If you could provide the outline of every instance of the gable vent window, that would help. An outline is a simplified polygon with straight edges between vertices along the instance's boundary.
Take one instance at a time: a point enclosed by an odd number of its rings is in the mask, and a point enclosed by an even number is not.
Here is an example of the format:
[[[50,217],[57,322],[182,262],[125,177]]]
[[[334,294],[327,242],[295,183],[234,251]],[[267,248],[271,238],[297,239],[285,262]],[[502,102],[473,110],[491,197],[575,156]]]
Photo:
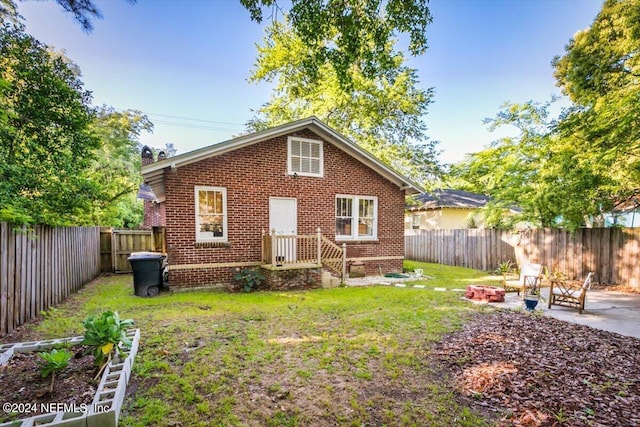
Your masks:
[[[288,137],[288,174],[295,174],[303,176],[323,177],[323,145],[322,141],[295,137]]]

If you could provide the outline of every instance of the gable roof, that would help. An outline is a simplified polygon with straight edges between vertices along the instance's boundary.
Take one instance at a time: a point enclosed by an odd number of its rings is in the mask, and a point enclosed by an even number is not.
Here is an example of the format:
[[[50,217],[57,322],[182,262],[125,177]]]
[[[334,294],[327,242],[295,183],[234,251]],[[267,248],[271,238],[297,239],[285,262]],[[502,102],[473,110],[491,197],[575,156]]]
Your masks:
[[[152,163],[142,167],[142,174],[145,182],[150,186],[158,201],[164,201],[165,197],[164,178],[164,170],[168,168],[176,169],[186,165],[242,148],[280,136],[305,129],[309,129],[344,152],[368,166],[380,175],[395,184],[402,190],[406,190],[407,194],[417,194],[424,190],[420,186],[383,163],[370,153],[360,147],[318,119],[313,116],[269,129],[237,137],[226,141]]]
[[[619,198],[615,200],[612,211],[618,213],[632,212],[640,208],[640,188],[637,188],[632,191],[631,195],[623,198]]]
[[[484,195],[460,190],[444,189],[440,189],[429,193],[422,193],[415,199],[419,202],[419,206],[409,206],[409,210],[417,211],[422,210],[432,210],[444,208],[478,209],[483,207],[490,201],[489,197]]]

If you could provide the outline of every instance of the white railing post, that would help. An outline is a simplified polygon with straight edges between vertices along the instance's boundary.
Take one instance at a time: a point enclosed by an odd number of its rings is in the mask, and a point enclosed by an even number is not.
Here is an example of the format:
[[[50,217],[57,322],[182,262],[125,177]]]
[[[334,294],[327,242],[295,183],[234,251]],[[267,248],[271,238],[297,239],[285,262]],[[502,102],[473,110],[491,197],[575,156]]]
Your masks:
[[[276,235],[276,230],[272,228],[271,233],[271,241],[272,245],[271,256],[271,265],[274,266],[276,265],[277,242]]]
[[[317,229],[317,261],[318,265],[322,265],[322,258],[321,254],[322,250],[322,243],[321,239],[322,237],[321,233],[321,229],[319,226]]]
[[[346,281],[346,247],[347,249],[346,243],[343,243],[342,246],[342,283],[345,283]]]

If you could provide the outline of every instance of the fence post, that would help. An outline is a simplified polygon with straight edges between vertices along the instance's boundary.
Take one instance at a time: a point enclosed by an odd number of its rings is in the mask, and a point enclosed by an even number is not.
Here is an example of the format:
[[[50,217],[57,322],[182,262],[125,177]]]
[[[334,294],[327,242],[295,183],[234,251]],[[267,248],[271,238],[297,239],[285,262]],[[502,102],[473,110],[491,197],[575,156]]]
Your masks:
[[[277,237],[275,228],[271,230],[271,241],[272,245],[271,256],[271,264],[272,266],[276,266],[276,262],[277,244],[276,239]]]
[[[343,243],[342,246],[342,279],[341,277],[342,283],[345,283],[346,279],[346,247],[347,249],[346,243]]]
[[[9,332],[11,328],[10,326],[8,312],[8,282],[9,278],[8,269],[8,258],[9,226],[7,222],[0,222],[0,336],[2,336]]]
[[[317,229],[317,261],[318,265],[322,265],[322,255],[321,257],[322,243],[321,239],[322,237],[321,233],[321,229],[319,226]]]
[[[112,229],[111,234],[111,249],[112,267],[112,271],[115,272],[117,271],[117,243],[116,230]]]

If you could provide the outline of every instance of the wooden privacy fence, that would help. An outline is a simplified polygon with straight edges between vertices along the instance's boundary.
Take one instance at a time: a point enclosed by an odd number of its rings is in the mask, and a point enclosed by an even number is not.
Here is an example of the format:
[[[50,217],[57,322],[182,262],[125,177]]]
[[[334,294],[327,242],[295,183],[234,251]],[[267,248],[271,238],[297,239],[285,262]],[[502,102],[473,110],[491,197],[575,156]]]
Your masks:
[[[570,232],[559,229],[535,229],[513,230],[476,229],[440,230],[406,230],[405,239],[405,257],[412,260],[467,267],[487,271],[494,270],[500,262],[510,260],[520,265],[526,262],[539,263],[548,268],[549,272],[557,271],[566,273],[569,277],[580,279],[586,277],[589,271],[594,271],[598,282],[605,284],[625,284],[640,290],[640,228],[586,228]]]
[[[160,227],[156,227],[151,230],[118,229],[104,228],[100,230],[100,254],[101,272],[107,272],[124,273],[131,272],[131,267],[128,258],[133,252],[166,252],[164,228]]]
[[[98,275],[100,271],[100,242],[99,227],[50,227],[46,226],[16,227],[4,222],[0,222],[0,336],[7,334],[18,326],[35,317],[42,311],[62,301]]]

